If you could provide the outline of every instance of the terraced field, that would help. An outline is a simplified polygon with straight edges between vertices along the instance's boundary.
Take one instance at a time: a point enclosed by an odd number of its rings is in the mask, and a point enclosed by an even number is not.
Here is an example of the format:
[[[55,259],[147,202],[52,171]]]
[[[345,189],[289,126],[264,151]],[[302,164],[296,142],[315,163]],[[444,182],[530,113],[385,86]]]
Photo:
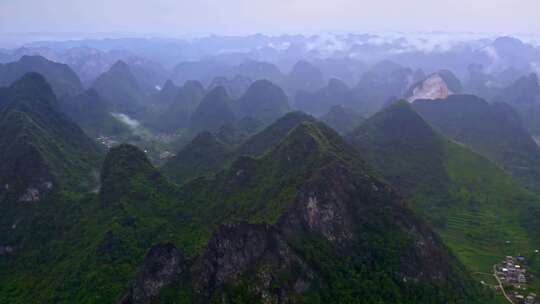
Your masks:
[[[446,167],[449,178],[447,194],[441,195],[439,201],[437,197],[414,194],[412,197],[414,208],[428,220],[458,257],[474,272],[482,272],[489,273],[492,265],[500,261],[506,255],[522,255],[530,257],[531,269],[538,274],[540,270],[540,265],[533,250],[539,248],[537,236],[532,232],[531,227],[536,227],[535,217],[528,213],[540,209],[540,201],[537,195],[530,192],[519,185],[495,165],[476,154],[471,152],[465,147],[449,144],[447,148],[447,158]]]
[[[462,261],[474,271],[488,271],[492,265],[498,262],[503,256],[510,255],[527,254],[531,252],[527,231],[521,227],[513,219],[495,215],[490,212],[483,212],[464,210],[447,210],[438,211],[448,213],[448,223],[446,228],[438,229],[441,235],[449,246],[453,249],[454,253],[460,257]]]

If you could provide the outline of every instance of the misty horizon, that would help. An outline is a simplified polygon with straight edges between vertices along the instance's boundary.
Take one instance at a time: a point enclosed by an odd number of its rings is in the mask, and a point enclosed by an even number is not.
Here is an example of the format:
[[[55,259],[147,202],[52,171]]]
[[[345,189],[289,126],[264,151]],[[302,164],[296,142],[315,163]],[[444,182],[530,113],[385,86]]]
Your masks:
[[[236,0],[224,2],[212,0],[197,1],[193,2],[164,0],[152,1],[130,1],[124,0],[87,2],[62,0],[40,1],[25,0],[9,1],[0,1],[0,36],[12,33],[120,33],[124,35],[155,35],[170,37],[216,34],[221,35],[245,35],[259,33],[271,34],[337,32],[382,32],[397,31],[405,33],[425,32],[492,33],[500,35],[540,35],[540,24],[536,12],[540,10],[540,2],[532,0],[514,1],[506,0],[482,1],[438,1],[418,0],[403,2],[384,0],[375,2],[340,0],[331,2],[299,0],[289,1],[251,1]]]

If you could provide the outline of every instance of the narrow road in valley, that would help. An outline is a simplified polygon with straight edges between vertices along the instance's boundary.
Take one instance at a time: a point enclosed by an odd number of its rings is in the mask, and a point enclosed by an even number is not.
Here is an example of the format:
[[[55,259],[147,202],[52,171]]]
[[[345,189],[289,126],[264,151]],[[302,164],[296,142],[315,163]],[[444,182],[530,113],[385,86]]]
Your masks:
[[[511,298],[507,295],[504,289],[503,285],[501,281],[496,274],[496,265],[493,265],[493,275],[496,279],[499,284],[499,286],[505,298],[512,304],[514,304],[514,303]]]

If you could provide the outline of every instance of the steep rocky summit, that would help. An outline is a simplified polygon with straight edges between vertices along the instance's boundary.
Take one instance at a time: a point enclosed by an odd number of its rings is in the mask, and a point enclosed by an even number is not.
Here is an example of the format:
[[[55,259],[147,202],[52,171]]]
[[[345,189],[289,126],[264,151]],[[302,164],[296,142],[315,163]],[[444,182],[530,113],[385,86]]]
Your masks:
[[[410,102],[412,102],[418,99],[431,99],[429,100],[438,99],[442,99],[446,98],[450,95],[455,93],[450,89],[448,85],[440,74],[434,73],[426,79],[413,88],[411,96],[406,99]]]

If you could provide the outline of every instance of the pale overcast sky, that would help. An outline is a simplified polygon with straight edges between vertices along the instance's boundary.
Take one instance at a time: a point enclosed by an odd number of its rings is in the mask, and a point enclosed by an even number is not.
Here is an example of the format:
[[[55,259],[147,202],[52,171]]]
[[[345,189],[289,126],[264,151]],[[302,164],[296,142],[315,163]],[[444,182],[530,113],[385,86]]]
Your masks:
[[[540,0],[355,0],[180,0],[0,0],[0,34],[19,32],[116,32],[146,34],[151,33],[170,35],[214,33],[222,34],[266,32],[270,33],[289,32],[312,32],[328,30],[373,31],[458,31],[535,34],[540,36]]]

